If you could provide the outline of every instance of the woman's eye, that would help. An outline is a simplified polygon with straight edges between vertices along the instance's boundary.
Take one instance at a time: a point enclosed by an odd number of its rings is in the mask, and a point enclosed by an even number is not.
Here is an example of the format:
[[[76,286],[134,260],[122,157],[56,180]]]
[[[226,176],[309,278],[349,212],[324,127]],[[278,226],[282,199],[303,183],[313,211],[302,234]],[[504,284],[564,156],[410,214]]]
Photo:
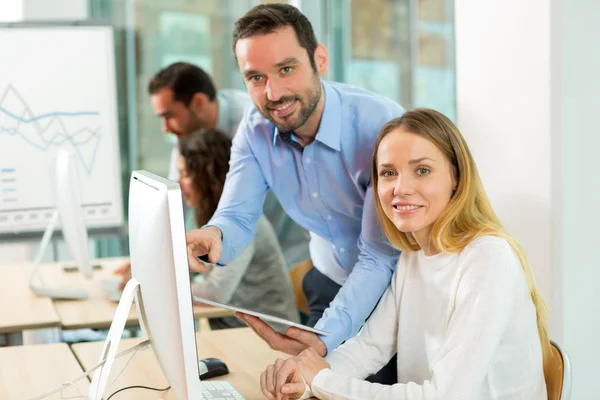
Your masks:
[[[388,177],[392,176],[393,174],[393,172],[388,170],[385,170],[380,172],[380,176],[385,178]]]
[[[417,174],[421,176],[425,176],[429,174],[430,172],[431,171],[427,168],[422,167],[417,169]]]

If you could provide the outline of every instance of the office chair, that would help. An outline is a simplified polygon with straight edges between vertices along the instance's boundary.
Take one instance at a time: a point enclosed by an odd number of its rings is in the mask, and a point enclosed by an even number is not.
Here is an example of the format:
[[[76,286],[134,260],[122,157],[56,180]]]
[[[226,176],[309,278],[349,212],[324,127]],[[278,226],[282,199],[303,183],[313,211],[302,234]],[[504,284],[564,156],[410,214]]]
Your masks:
[[[550,364],[545,372],[545,377],[547,389],[548,400],[569,400],[571,388],[571,368],[570,361],[566,353],[553,341],[551,341],[551,349],[552,357]]]
[[[302,282],[305,275],[312,267],[312,262],[309,258],[295,265],[290,269],[289,274],[294,294],[296,304],[297,308],[301,314],[308,315],[308,302],[304,294],[302,286]]]

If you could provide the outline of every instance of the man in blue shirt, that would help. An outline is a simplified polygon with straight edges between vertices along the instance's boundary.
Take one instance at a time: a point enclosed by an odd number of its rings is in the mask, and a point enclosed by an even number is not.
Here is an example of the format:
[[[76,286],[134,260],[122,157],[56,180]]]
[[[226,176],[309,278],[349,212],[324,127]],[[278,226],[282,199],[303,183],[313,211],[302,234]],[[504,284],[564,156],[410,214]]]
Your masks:
[[[308,298],[312,322],[326,309],[315,327],[329,332],[329,336],[319,337],[309,332],[291,328],[283,335],[270,330],[262,321],[248,316],[241,316],[271,347],[295,355],[308,346],[313,347],[322,355],[356,334],[389,284],[399,253],[387,241],[377,219],[371,186],[370,163],[377,134],[384,124],[403,113],[403,109],[391,100],[352,86],[322,81],[320,77],[328,69],[328,54],[324,46],[318,44],[309,21],[294,7],[282,3],[256,6],[236,22],[233,41],[235,55],[254,106],[248,109],[233,142],[230,169],[218,210],[206,226],[187,235],[191,269],[202,269],[195,257],[207,254],[211,262],[225,265],[239,254],[252,239],[266,191],[271,189],[288,215],[311,233],[310,252],[314,267],[306,276],[303,285]]]

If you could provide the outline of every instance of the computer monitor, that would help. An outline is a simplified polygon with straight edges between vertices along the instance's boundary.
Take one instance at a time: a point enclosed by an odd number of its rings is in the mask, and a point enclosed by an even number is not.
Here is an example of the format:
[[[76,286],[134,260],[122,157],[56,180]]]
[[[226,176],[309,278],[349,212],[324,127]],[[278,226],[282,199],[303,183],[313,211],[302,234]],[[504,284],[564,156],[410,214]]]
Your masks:
[[[56,168],[56,207],[59,214],[62,234],[71,254],[80,272],[87,278],[92,278],[92,264],[88,244],[88,234],[84,219],[82,196],[78,173],[79,166],[76,161],[73,153],[61,148],[57,151]]]
[[[201,388],[200,384],[189,270],[188,265],[182,197],[179,184],[144,171],[132,173],[129,200],[129,234],[131,267],[132,277],[139,281],[140,295],[137,304],[142,328],[150,340],[154,352],[169,382],[180,400],[199,398]]]
[[[56,209],[43,236],[37,255],[31,267],[30,278],[30,287],[35,293],[57,299],[84,299],[88,297],[87,291],[81,288],[67,287],[50,287],[45,284],[41,276],[36,277],[41,281],[38,286],[35,279],[43,257],[47,250],[51,238],[55,229],[60,225],[64,239],[79,271],[88,279],[92,277],[92,265],[88,245],[88,236],[82,208],[82,195],[77,173],[78,167],[74,154],[63,148],[59,148],[56,152],[54,179]]]
[[[98,399],[102,396],[134,294],[142,330],[147,336],[158,361],[177,398],[183,400],[202,398],[202,386],[199,375],[190,278],[188,264],[181,189],[178,184],[145,171],[134,171],[131,176],[129,194],[129,241],[132,278],[125,287],[105,344],[100,360],[106,359],[104,370],[99,370],[93,377],[89,393],[96,394]]]

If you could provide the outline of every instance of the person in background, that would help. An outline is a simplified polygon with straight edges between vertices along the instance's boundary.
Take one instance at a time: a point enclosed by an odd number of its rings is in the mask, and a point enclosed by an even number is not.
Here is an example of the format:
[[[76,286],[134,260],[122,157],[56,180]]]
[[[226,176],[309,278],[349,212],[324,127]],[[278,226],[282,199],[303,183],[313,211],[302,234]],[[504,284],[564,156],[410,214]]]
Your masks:
[[[172,134],[175,138],[171,154],[168,178],[176,182],[178,178],[176,162],[179,151],[178,142],[189,134],[202,128],[219,129],[224,132],[231,138],[235,135],[246,108],[251,105],[251,100],[245,92],[233,89],[225,89],[217,91],[210,76],[201,67],[185,62],[176,62],[158,71],[151,79],[148,84],[148,91],[153,112],[161,119],[162,132],[166,134]]]
[[[237,131],[245,111],[252,103],[247,93],[243,91],[232,89],[217,90],[211,78],[201,67],[185,62],[176,62],[158,71],[151,79],[148,84],[151,105],[155,114],[161,119],[163,133],[174,136],[168,175],[168,179],[177,181],[178,177],[176,162],[179,153],[178,142],[192,132],[204,128],[222,130],[232,139]],[[269,192],[264,207],[264,213],[275,228],[288,266],[292,266],[308,257],[308,233],[297,225],[282,209],[273,194]]]
[[[267,219],[263,216],[258,221],[256,237],[241,253],[224,268],[216,267],[208,264],[199,281],[192,283],[192,295],[256,311],[297,322],[299,318],[283,255],[273,228]],[[211,217],[217,207],[229,167],[231,140],[224,132],[216,129],[201,129],[185,136],[179,142],[179,153],[176,162],[181,190],[184,200],[193,212],[186,219],[186,228],[191,229],[205,224]],[[246,326],[237,317],[214,318],[209,320],[212,329],[220,329]],[[123,280],[123,286],[129,278],[128,273]]]
[[[261,388],[268,399],[317,397],[321,399],[403,399],[410,400],[433,399],[547,400],[544,371],[551,354],[546,318],[547,308],[536,286],[533,274],[522,249],[501,225],[484,191],[475,162],[463,137],[453,123],[440,113],[427,109],[415,109],[388,123],[379,135],[372,161],[372,173],[377,213],[389,240],[402,251],[390,286],[358,335],[331,352],[324,361],[313,349],[306,350],[297,357],[278,361],[261,375]],[[385,364],[397,353],[398,383],[393,385],[378,385],[362,380]]]

